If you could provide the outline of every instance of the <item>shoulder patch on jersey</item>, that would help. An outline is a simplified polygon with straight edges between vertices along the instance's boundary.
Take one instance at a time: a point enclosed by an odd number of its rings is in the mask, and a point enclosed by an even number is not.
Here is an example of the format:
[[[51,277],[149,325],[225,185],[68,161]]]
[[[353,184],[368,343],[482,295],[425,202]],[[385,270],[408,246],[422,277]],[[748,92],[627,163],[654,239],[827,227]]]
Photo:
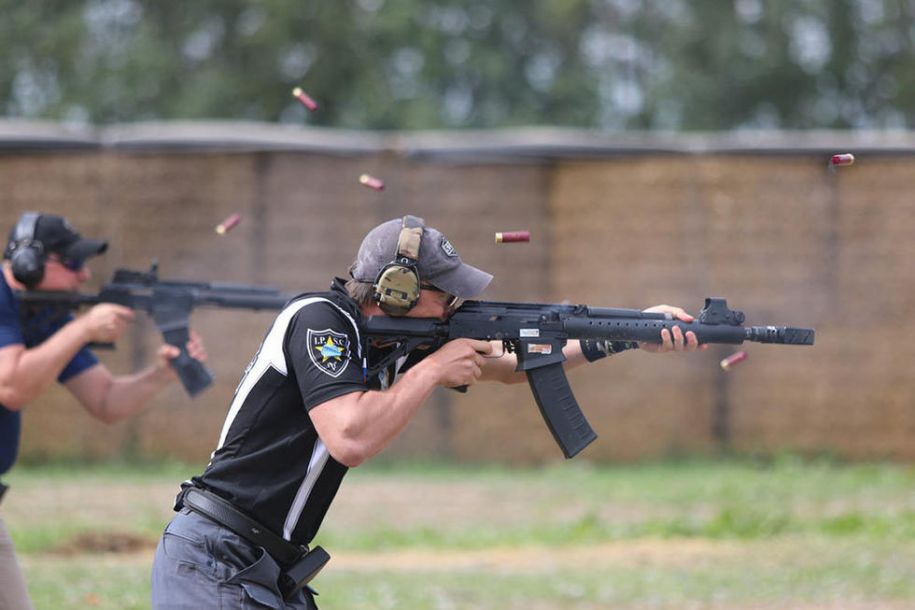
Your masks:
[[[317,331],[308,328],[307,335],[307,347],[309,356],[314,365],[327,374],[333,377],[338,377],[348,366],[350,358],[350,340],[348,335],[328,329]]]

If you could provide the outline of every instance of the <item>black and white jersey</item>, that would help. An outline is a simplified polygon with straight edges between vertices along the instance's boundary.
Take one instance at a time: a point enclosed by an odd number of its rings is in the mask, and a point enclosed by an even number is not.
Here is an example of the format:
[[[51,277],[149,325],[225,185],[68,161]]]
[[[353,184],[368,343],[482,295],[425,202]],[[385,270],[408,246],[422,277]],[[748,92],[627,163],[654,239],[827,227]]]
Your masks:
[[[342,281],[337,279],[329,292],[302,295],[287,305],[277,317],[238,385],[213,456],[203,475],[194,479],[194,483],[223,497],[277,534],[297,544],[308,544],[315,535],[347,469],[331,457],[317,433],[308,413],[310,409],[329,400],[351,392],[363,392],[370,389],[364,375],[359,326],[361,315],[359,308],[346,294]]]

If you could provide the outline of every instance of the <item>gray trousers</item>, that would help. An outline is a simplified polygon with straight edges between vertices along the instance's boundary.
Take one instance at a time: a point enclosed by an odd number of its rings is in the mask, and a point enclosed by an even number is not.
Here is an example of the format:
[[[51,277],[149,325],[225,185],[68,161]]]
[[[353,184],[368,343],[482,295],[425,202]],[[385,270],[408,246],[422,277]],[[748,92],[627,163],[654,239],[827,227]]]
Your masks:
[[[2,518],[0,518],[0,610],[32,610],[33,606],[30,601],[21,569],[17,561],[12,541],[6,529]]]
[[[166,527],[157,549],[152,570],[152,610],[252,609],[317,610],[311,593],[303,590],[290,602],[284,601],[277,585],[281,569],[268,553],[208,519],[185,508]]]

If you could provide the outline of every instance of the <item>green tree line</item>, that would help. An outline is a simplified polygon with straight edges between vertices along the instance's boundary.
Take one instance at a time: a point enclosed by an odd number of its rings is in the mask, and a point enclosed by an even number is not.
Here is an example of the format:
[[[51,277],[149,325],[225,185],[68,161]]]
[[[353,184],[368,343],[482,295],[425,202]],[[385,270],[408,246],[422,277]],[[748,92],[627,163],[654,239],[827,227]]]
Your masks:
[[[715,130],[749,128],[889,128],[915,125],[915,0],[200,0],[181,2],[174,0],[0,0],[0,111],[4,116],[99,124],[146,120],[213,118],[258,120],[370,129],[475,128],[541,124],[611,129]],[[299,85],[321,105],[311,114],[289,94]]]

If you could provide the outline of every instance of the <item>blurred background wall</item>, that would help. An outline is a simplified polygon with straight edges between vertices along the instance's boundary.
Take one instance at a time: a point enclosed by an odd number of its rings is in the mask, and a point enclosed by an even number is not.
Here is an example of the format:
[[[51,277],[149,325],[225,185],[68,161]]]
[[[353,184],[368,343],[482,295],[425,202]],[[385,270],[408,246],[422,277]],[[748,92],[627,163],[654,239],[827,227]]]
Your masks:
[[[118,267],[145,268],[156,258],[163,278],[246,282],[297,291],[325,289],[333,275],[344,275],[364,234],[378,223],[411,212],[447,234],[465,260],[496,275],[486,298],[639,307],[668,302],[696,313],[707,296],[726,296],[731,307],[745,311],[748,323],[817,327],[817,344],[811,349],[748,344],[749,360],[725,374],[717,362],[735,350],[720,346],[689,356],[625,353],[569,373],[577,398],[600,437],[581,456],[594,461],[627,460],[681,453],[825,451],[852,458],[915,459],[915,324],[913,320],[915,231],[912,179],[915,174],[915,137],[859,132],[598,135],[578,130],[528,129],[479,132],[358,132],[244,123],[142,123],[73,131],[56,124],[7,122],[0,125],[0,223],[7,231],[25,209],[65,214],[86,235],[107,237],[110,251],[92,264],[94,289]],[[64,458],[169,457],[204,462],[213,449],[235,385],[274,316],[268,313],[200,309],[191,320],[205,338],[217,382],[193,402],[176,385],[159,397],[145,416],[110,427],[92,421],[59,387],[26,409],[22,459]],[[439,391],[385,456],[534,463],[561,458],[525,384],[511,387],[475,387],[466,395]],[[142,319],[116,352],[99,354],[112,371],[128,372],[149,361],[160,341],[150,321]],[[494,244],[494,231],[531,230],[530,244]],[[856,152],[858,163],[835,172],[826,169],[830,154]],[[214,232],[215,225],[236,210],[243,222],[223,237]],[[379,193],[358,184],[364,171],[380,177],[387,187]]]

